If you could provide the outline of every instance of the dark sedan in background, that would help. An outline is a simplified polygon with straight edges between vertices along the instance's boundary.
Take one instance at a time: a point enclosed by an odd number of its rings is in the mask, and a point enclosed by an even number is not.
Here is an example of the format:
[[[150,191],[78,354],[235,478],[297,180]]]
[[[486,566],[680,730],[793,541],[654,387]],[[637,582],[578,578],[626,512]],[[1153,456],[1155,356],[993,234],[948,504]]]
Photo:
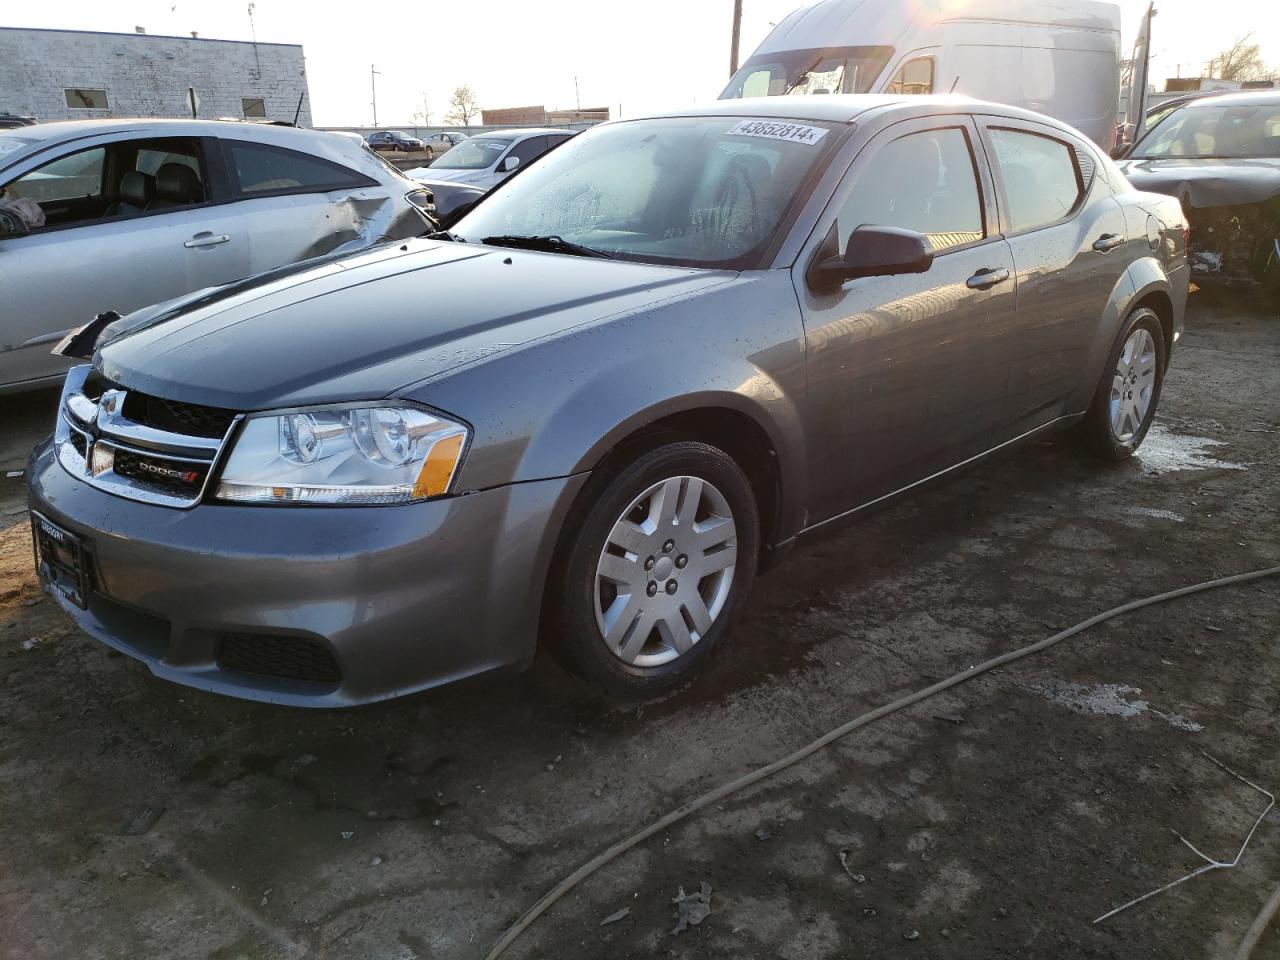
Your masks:
[[[378,131],[370,134],[366,138],[366,142],[370,148],[376,151],[422,152],[425,148],[424,143],[421,139],[409,136],[399,131]]]
[[[1167,112],[1118,165],[1137,188],[1178,198],[1191,224],[1190,253],[1193,275],[1197,281],[1246,281],[1260,285],[1263,293],[1273,303],[1280,303],[1280,91],[1264,91],[1218,95],[1191,100]]]
[[[81,627],[172,681],[233,695],[305,706],[340,706],[392,697],[530,660],[540,640],[580,675],[617,697],[650,697],[685,681],[731,634],[756,574],[802,538],[1029,437],[1072,426],[1087,449],[1108,460],[1129,456],[1150,428],[1186,304],[1185,221],[1175,199],[1135,191],[1093,144],[1066,126],[1025,111],[956,97],[835,96],[723,101],[687,113],[601,125],[573,139],[483,198],[450,232],[309,263],[129,316],[102,332],[93,360],[68,375],[52,440],[34,450],[27,474],[41,580]]]

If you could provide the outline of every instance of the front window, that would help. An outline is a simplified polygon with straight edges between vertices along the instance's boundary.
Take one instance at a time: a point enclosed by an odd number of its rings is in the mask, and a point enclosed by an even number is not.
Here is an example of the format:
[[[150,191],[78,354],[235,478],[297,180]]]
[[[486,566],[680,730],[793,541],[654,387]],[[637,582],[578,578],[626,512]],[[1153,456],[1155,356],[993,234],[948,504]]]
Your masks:
[[[1280,103],[1193,105],[1173,110],[1156,125],[1133,150],[1132,157],[1143,159],[1176,158],[1221,158],[1280,157]]]
[[[454,147],[432,165],[433,169],[484,169],[493,165],[515,138],[473,138]]]
[[[788,51],[764,54],[751,58],[736,73],[720,96],[724,99],[802,94],[868,93],[894,52],[888,45]]]
[[[574,138],[493,193],[452,230],[461,239],[478,243],[489,237],[555,237],[617,258],[695,266],[741,269],[754,266],[779,232],[791,207],[801,201],[805,177],[821,162],[837,138],[838,124],[719,117],[715,118],[660,118],[599,127]],[[469,141],[451,153],[468,148]]]

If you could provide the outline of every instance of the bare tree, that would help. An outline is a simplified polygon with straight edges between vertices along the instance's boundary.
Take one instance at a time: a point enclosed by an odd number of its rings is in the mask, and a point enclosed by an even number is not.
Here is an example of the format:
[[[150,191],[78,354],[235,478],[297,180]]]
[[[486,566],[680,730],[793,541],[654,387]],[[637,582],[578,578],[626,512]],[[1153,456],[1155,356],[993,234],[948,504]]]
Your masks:
[[[472,120],[480,114],[480,106],[473,92],[469,86],[463,84],[455,89],[449,101],[449,110],[444,119],[447,124],[469,126]]]
[[[1243,81],[1267,78],[1270,74],[1261,57],[1259,44],[1249,42],[1252,32],[1241,37],[1211,60],[1209,66],[1210,75],[1219,79]]]
[[[431,113],[427,96],[424,91],[421,98],[421,107],[413,113],[412,118],[416,124],[423,126],[430,126]]]

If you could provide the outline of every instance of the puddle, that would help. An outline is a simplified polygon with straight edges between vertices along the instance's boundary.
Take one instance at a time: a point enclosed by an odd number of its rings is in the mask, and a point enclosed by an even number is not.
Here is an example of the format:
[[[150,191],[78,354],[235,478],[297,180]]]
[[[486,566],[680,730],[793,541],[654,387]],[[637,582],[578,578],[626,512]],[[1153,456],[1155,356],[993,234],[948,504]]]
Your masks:
[[[1039,694],[1046,699],[1082,713],[1130,718],[1146,713],[1168,723],[1175,728],[1191,732],[1203,731],[1203,726],[1177,714],[1167,713],[1152,708],[1147,701],[1128,697],[1141,695],[1141,689],[1124,685],[1106,684],[1089,687],[1063,681],[1051,680],[1028,685],[1027,689]]]
[[[1135,455],[1146,474],[1151,475],[1183,470],[1223,469],[1240,470],[1248,469],[1243,465],[1218,459],[1209,452],[1211,448],[1225,445],[1224,441],[1201,437],[1170,433],[1158,423],[1154,423]]]

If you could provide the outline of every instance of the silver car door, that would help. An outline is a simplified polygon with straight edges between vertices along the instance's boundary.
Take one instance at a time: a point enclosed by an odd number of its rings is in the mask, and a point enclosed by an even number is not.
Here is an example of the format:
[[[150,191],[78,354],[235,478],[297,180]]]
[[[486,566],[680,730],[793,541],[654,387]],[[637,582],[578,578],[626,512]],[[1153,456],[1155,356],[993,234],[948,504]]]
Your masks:
[[[386,187],[360,172],[328,160],[273,145],[224,138],[220,140],[236,208],[244,218],[248,229],[250,273],[257,273],[338,250],[356,250],[382,239],[391,227],[398,207]]]
[[[109,144],[78,153],[99,152],[67,183],[58,182],[58,171],[67,169],[71,153],[20,177],[7,186],[17,195],[32,194],[53,214],[49,223],[26,236],[0,238],[0,273],[4,278],[4,295],[0,303],[0,385],[33,384],[62,375],[68,363],[50,354],[51,347],[67,332],[109,309],[124,313],[200,289],[238,279],[247,273],[248,249],[243,219],[232,207],[202,202],[161,207],[159,196],[137,206],[124,204],[119,185],[104,187],[113,177],[101,175],[103,164],[122,145]],[[134,163],[147,163],[146,151],[133,144],[127,149],[128,170],[149,178],[154,175],[134,170]],[[150,140],[147,146],[163,149],[163,141]],[[159,149],[160,160],[174,158]],[[84,191],[99,191],[96,201]]]

